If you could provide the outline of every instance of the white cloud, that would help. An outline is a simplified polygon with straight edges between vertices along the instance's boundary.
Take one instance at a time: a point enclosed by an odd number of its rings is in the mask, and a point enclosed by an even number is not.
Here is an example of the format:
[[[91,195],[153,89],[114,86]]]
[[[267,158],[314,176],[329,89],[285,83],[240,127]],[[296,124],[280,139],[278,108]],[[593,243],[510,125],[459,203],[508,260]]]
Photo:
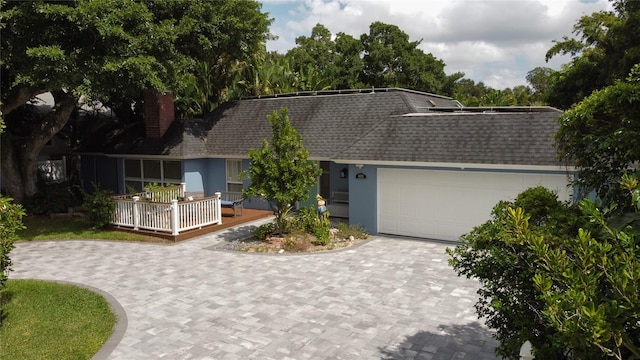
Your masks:
[[[557,68],[568,59],[556,59],[547,64],[544,59],[546,51],[552,46],[552,41],[570,35],[574,24],[581,16],[605,9],[611,9],[607,0],[588,1],[568,0],[397,0],[311,0],[286,2],[282,1],[265,1],[265,7],[288,7],[289,11],[272,14],[276,20],[271,30],[280,39],[268,43],[268,49],[283,52],[295,46],[295,37],[303,35],[308,37],[313,26],[320,22],[333,33],[342,32],[358,37],[363,33],[367,33],[369,25],[376,20],[396,25],[408,34],[412,41],[422,39],[421,49],[432,54],[446,63],[446,73],[461,71],[469,78],[499,89],[526,84],[525,73],[538,66],[548,66]]]

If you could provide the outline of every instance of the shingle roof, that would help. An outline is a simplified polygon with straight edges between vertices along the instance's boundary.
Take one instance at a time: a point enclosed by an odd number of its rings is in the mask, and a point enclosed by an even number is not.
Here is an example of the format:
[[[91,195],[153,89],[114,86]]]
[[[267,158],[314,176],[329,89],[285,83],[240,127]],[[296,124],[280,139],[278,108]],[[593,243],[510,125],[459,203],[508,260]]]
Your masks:
[[[378,161],[443,163],[505,164],[522,165],[560,165],[556,158],[553,136],[558,128],[557,118],[561,113],[552,110],[544,112],[446,113],[433,113],[391,117],[334,158],[367,161],[373,160]]]
[[[357,161],[501,164],[526,165],[558,165],[552,137],[557,130],[559,111],[549,108],[505,108],[498,111],[478,112],[492,109],[478,109],[474,112],[462,111],[460,103],[450,98],[400,89],[381,91],[335,93],[298,96],[273,96],[243,100],[224,104],[203,119],[184,122],[174,122],[162,139],[145,139],[142,124],[134,126],[105,142],[90,142],[80,152],[98,152],[116,154],[162,155],[182,159],[209,157],[225,158],[234,157],[246,158],[249,149],[259,147],[263,139],[271,137],[271,127],[266,115],[287,107],[291,122],[301,136],[313,159]]]
[[[399,115],[419,112],[417,105],[430,106],[428,100],[452,107],[456,102],[451,99],[404,91],[391,91],[387,92],[337,94],[294,97],[278,97],[244,100],[219,108],[206,118],[215,123],[214,128],[209,134],[207,149],[210,154],[235,155],[246,155],[249,149],[259,147],[263,138],[271,138],[271,127],[266,115],[287,107],[290,120],[302,138],[312,157],[317,158],[330,158],[339,152],[343,151],[372,128],[387,119],[389,115]]]

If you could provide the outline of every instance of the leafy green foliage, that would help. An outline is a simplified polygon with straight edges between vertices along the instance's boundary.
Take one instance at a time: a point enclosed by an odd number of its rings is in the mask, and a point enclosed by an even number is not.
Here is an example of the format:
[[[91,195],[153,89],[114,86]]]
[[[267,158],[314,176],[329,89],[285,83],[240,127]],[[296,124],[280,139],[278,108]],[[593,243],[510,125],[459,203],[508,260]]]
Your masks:
[[[300,210],[296,217],[296,227],[308,233],[314,234],[316,238],[313,243],[321,246],[329,244],[331,239],[330,235],[331,225],[328,217],[329,215],[326,211],[323,215],[318,215],[316,208],[312,207],[307,207]]]
[[[640,147],[636,146],[640,134],[640,68],[640,63],[634,67],[626,80],[596,91],[564,113],[559,119],[561,126],[556,136],[556,141],[560,158],[571,162],[581,171],[576,183],[586,190],[595,190],[600,198],[607,203],[617,203],[623,208],[628,207],[626,199],[628,195],[621,190],[618,184],[619,175],[627,170],[631,165],[640,161]]]
[[[582,200],[577,209],[554,201],[553,196],[540,187],[523,192],[513,203],[501,203],[494,208],[492,220],[478,227],[462,238],[462,244],[448,252],[451,256],[450,263],[459,274],[480,279],[480,301],[475,305],[479,315],[487,318],[487,324],[497,330],[496,336],[500,342],[498,353],[509,358],[517,358],[519,347],[526,340],[531,340],[537,358],[603,359],[613,357],[617,359],[634,359],[640,357],[640,250],[639,243],[640,233],[631,226],[624,227],[620,230],[610,226],[610,221],[618,216],[609,211],[601,210],[594,201]],[[623,182],[625,189],[631,192],[636,213],[640,210],[640,188],[634,177],[626,176]]]
[[[431,54],[426,54],[418,48],[420,41],[410,42],[408,35],[396,26],[379,22],[375,22],[370,25],[368,34],[364,34],[360,37],[364,50],[362,79],[363,83],[378,87],[402,87],[434,93],[439,93],[445,81],[444,62],[436,58]]]
[[[612,357],[619,359],[640,358],[640,246],[640,233],[629,226],[620,231],[613,228],[607,223],[606,213],[600,210],[595,202],[585,199],[580,204],[580,208],[595,226],[594,232],[581,229],[576,237],[559,238],[557,243],[549,243],[541,236],[532,234],[528,229],[512,219],[506,225],[514,229],[520,239],[526,242],[540,260],[542,266],[537,268],[534,280],[536,287],[541,293],[545,304],[544,315],[559,333],[563,342],[572,349],[576,358],[592,357],[594,351],[601,350],[599,358]],[[636,187],[628,190],[635,192],[640,188]],[[635,202],[636,211],[640,209]]]
[[[144,90],[171,91],[178,99],[177,111],[180,117],[195,116],[218,105],[234,77],[233,68],[263,48],[271,21],[266,13],[260,12],[260,2],[249,0],[210,1],[204,0],[158,0],[130,1],[125,0],[33,1],[4,0],[0,12],[3,27],[0,42],[2,52],[0,92],[2,96],[0,112],[5,117],[37,95],[50,91],[54,96],[56,108],[45,116],[25,135],[18,135],[9,123],[2,140],[6,190],[19,202],[37,192],[35,172],[37,155],[45,144],[64,127],[81,97],[86,101],[96,100],[112,109],[123,123],[140,118],[132,109],[139,109]]]
[[[481,287],[478,291],[480,297],[475,307],[478,315],[487,319],[487,325],[496,330],[496,337],[500,343],[497,353],[508,358],[516,358],[524,341],[529,340],[537,350],[536,356],[545,359],[564,359],[565,345],[558,341],[558,331],[548,323],[542,313],[545,306],[533,281],[536,269],[543,265],[537,255],[519,238],[517,233],[503,224],[510,218],[510,209],[519,208],[531,213],[526,220],[527,227],[534,234],[544,234],[545,241],[554,242],[559,238],[575,236],[583,221],[575,208],[557,200],[557,195],[542,187],[536,187],[524,191],[512,202],[501,202],[494,207],[491,220],[475,228],[461,238],[461,244],[454,249],[446,250],[451,257],[450,264],[460,276],[473,277],[480,281]]]
[[[101,189],[94,185],[94,191],[89,194],[85,194],[84,206],[86,206],[89,210],[89,221],[91,225],[96,228],[103,228],[109,225],[113,219],[116,203],[112,196],[112,191]]]
[[[637,36],[640,25],[640,1],[613,0],[614,12],[603,11],[584,16],[574,25],[574,33],[577,38],[564,37],[562,41],[557,41],[553,47],[548,51],[546,56],[547,60],[557,55],[569,55],[573,58],[570,63],[563,66],[561,70],[552,74],[552,79],[548,94],[548,101],[554,106],[565,109],[578,102],[596,90],[612,85],[626,76],[634,65],[640,63],[640,45],[637,40]]]
[[[263,196],[266,200],[274,202],[274,212],[277,230],[281,235],[286,227],[286,221],[287,215],[295,203],[308,199],[308,189],[317,182],[317,177],[322,173],[317,164],[308,160],[309,152],[303,145],[301,137],[293,127],[289,119],[287,109],[283,108],[279,113],[275,111],[268,117],[272,127],[272,138],[271,143],[265,138],[260,149],[253,149],[248,152],[251,160],[249,169],[242,173],[242,177],[248,177],[252,184],[242,192],[247,196]]]
[[[17,238],[16,233],[19,230],[24,229],[22,218],[25,214],[21,205],[12,203],[13,199],[4,196],[0,196],[0,324],[2,323],[3,307],[4,307],[2,295],[8,278],[8,274],[11,269],[12,262],[9,255],[14,246],[14,242]]]
[[[276,231],[276,225],[274,222],[270,222],[261,225],[255,228],[253,231],[255,238],[261,241],[264,241],[271,235]]]

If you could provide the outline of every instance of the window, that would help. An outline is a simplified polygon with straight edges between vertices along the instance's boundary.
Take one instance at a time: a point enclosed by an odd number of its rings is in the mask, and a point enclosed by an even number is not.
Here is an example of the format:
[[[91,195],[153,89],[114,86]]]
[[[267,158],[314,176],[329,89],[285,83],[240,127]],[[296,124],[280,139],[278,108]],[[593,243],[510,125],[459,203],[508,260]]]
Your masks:
[[[243,188],[242,180],[239,175],[242,170],[242,160],[226,160],[226,175],[227,191],[232,192],[242,192]]]
[[[178,184],[182,183],[182,178],[181,161],[175,161],[155,160],[147,159],[124,159],[125,185],[128,192],[138,192],[143,190],[145,186],[154,183],[163,185]]]

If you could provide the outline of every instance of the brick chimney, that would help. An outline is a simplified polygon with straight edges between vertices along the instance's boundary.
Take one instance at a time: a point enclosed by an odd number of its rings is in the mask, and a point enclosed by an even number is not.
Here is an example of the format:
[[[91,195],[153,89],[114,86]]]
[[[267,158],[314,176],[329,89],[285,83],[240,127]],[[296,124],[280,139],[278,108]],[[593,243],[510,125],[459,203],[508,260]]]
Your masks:
[[[161,138],[174,120],[175,118],[175,110],[172,95],[170,92],[165,92],[145,91],[143,95],[144,101],[144,116],[146,137],[151,138]]]

